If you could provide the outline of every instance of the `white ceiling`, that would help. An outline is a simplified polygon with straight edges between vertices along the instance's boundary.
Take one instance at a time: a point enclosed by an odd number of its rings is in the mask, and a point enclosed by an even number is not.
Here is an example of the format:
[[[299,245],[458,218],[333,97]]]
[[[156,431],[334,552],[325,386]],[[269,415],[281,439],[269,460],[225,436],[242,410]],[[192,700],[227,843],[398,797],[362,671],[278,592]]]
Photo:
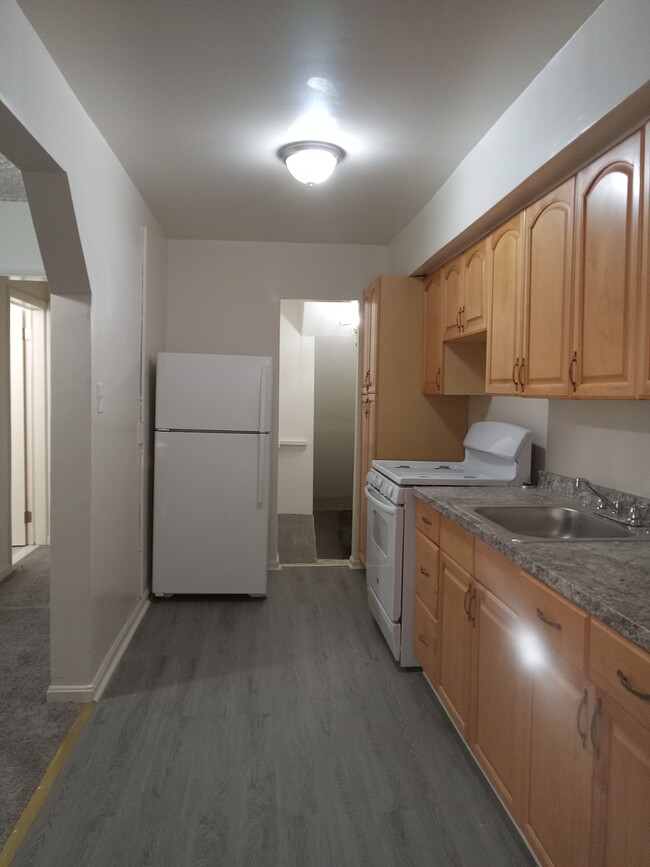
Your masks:
[[[600,0],[285,0],[83,0],[17,0],[53,58],[171,238],[385,244],[410,222],[472,147],[599,4]],[[320,187],[306,188],[293,180],[275,154],[286,141],[316,137],[336,141],[348,154],[332,179]],[[318,112],[331,118],[324,126]]]

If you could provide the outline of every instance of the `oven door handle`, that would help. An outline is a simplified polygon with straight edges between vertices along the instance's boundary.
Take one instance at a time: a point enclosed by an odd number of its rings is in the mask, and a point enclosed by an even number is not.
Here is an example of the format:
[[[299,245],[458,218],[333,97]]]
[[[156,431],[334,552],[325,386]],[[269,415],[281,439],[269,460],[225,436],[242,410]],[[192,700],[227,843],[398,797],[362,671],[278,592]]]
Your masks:
[[[390,515],[394,515],[398,512],[398,507],[391,504],[387,505],[379,499],[373,489],[366,485],[365,489],[365,493],[368,500],[372,502],[373,506],[382,511]]]

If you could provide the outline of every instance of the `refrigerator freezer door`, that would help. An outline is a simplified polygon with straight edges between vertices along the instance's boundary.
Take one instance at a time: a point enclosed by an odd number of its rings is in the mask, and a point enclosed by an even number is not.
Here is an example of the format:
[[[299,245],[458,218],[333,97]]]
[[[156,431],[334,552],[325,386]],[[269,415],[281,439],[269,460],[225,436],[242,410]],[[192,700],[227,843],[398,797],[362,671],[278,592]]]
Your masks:
[[[153,545],[153,590],[155,594],[176,593],[201,594],[266,594],[267,576],[269,435],[166,432],[156,432],[155,457]],[[260,506],[260,476],[265,494]]]
[[[210,355],[183,353],[159,353],[156,376],[156,429],[180,430],[239,431],[270,432],[272,372],[272,358],[252,356]]]

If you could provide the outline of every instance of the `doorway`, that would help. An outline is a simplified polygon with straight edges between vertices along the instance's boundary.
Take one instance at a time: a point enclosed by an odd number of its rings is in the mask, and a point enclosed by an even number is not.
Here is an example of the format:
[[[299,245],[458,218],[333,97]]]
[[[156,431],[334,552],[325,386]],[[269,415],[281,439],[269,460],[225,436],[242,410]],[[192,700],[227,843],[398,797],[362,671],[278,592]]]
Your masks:
[[[351,555],[352,514],[356,408],[358,305],[356,301],[334,302],[318,302],[306,300],[282,300],[280,321],[278,503],[278,547],[280,564],[348,561]]]
[[[11,503],[11,529],[12,563],[16,563],[36,546],[49,544],[49,318],[49,292],[46,282],[11,279],[5,282],[9,295],[10,329]]]

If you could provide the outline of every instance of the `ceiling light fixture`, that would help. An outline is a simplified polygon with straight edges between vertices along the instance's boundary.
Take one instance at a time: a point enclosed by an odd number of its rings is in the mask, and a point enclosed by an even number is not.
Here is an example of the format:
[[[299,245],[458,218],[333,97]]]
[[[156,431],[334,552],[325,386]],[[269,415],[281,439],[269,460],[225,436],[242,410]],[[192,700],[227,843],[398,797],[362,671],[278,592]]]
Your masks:
[[[315,140],[305,140],[290,143],[282,146],[278,151],[278,155],[283,161],[292,176],[301,183],[312,186],[322,183],[330,177],[337,165],[345,156],[345,151],[340,147],[334,144]]]

